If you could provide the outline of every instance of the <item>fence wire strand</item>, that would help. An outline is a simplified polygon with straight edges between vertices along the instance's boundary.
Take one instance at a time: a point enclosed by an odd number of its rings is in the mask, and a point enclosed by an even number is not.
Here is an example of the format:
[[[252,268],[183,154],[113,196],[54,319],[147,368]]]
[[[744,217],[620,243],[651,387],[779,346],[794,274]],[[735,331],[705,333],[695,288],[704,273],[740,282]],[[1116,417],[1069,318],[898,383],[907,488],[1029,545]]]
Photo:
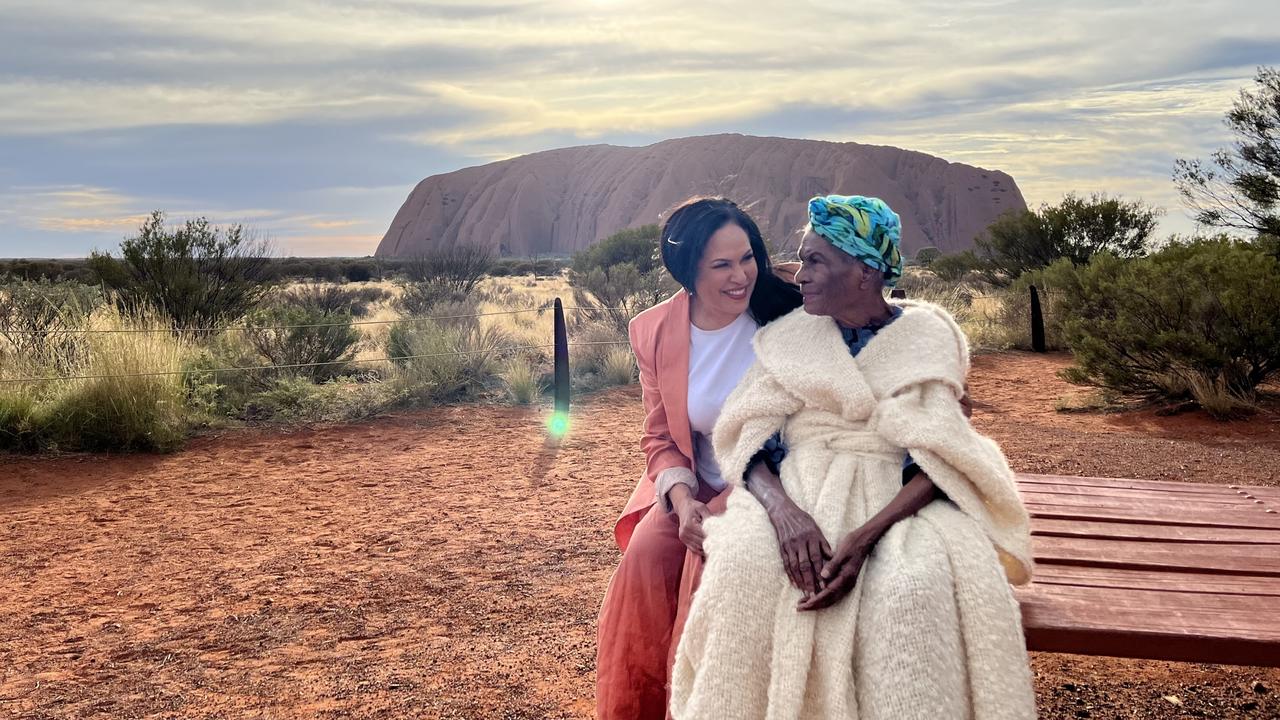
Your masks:
[[[555,348],[553,343],[546,344],[487,348],[474,350],[410,355],[290,364],[250,366],[238,366],[219,368],[194,368],[182,370],[148,372],[113,375],[88,375],[0,378],[0,384],[82,380],[116,379],[198,374],[213,374],[248,371],[290,369],[375,362],[392,362],[451,356],[462,356],[487,353],[499,353],[525,350]],[[568,343],[569,347],[608,345],[629,345],[629,341],[593,341]]]
[[[406,317],[387,320],[378,320],[290,325],[233,325],[214,328],[170,328],[60,329],[43,331],[6,328],[0,331],[6,333],[47,336],[66,334],[119,334],[138,333],[147,334],[162,333],[185,334],[212,334],[225,331],[272,330],[377,325],[443,320],[465,319],[536,312],[540,313],[554,310],[552,306],[514,310],[440,316],[424,316]],[[627,311],[627,308],[566,306],[562,310],[569,311],[594,312]]]

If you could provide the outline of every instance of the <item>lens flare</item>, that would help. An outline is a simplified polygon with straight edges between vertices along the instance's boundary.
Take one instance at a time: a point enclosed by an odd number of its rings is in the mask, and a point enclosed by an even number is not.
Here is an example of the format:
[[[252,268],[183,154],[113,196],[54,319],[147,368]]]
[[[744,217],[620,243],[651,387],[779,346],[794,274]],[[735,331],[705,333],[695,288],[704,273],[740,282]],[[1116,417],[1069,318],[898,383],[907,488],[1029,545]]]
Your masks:
[[[551,435],[557,438],[563,437],[567,433],[569,425],[568,415],[565,413],[557,412],[552,414],[548,422],[548,428]]]

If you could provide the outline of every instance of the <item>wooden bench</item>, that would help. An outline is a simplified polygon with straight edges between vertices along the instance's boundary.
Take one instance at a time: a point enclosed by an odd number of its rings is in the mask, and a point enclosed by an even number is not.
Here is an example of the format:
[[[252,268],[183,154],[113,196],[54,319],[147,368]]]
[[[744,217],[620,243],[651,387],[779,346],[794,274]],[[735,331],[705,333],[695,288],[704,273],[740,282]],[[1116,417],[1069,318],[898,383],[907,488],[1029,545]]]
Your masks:
[[[1037,568],[1033,583],[1016,591],[1021,607],[1030,650],[1151,659],[1280,667],[1280,488],[1225,486],[1102,478],[1018,475],[1019,486],[1032,517],[1032,534]]]

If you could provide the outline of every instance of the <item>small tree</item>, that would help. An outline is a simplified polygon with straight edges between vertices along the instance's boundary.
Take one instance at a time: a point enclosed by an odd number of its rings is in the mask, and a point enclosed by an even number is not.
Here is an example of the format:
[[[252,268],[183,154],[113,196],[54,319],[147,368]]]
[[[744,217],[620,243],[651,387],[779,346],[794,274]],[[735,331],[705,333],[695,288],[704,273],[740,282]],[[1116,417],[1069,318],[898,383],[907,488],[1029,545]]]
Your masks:
[[[1213,227],[1247,230],[1262,235],[1280,236],[1280,68],[1260,67],[1254,79],[1254,92],[1243,88],[1225,117],[1225,124],[1236,137],[1231,149],[1219,149],[1212,155],[1212,167],[1197,159],[1176,161],[1173,179],[1184,202],[1194,213],[1198,222]]]
[[[119,258],[94,251],[89,261],[103,284],[115,290],[118,304],[127,312],[138,312],[147,306],[153,306],[171,318],[177,327],[209,330],[235,321],[250,311],[268,290],[271,274],[269,244],[255,238],[239,224],[223,228],[212,225],[203,217],[188,221],[181,227],[167,227],[162,211],[156,211],[141,225],[138,236],[122,240]]]
[[[1038,211],[1010,211],[997,218],[975,242],[987,263],[987,273],[993,282],[1007,283],[1029,270],[1045,267],[1058,258],[1067,258],[1077,265],[1084,265],[1096,253],[1106,251],[1120,258],[1142,257],[1163,210],[1148,207],[1140,201],[1127,201],[1095,193],[1086,199],[1069,193],[1058,206],[1043,205]]]
[[[581,307],[599,307],[598,316],[606,317],[616,326],[624,330],[631,319],[641,311],[659,302],[673,290],[673,286],[663,270],[657,254],[660,231],[658,225],[648,225],[638,228],[623,230],[576,254],[571,265],[570,280],[575,290],[575,302]]]
[[[630,262],[642,276],[661,269],[661,263],[658,251],[658,244],[660,237],[660,227],[654,224],[621,230],[577,253],[573,257],[571,266],[574,272],[584,274],[596,268],[607,268]]]

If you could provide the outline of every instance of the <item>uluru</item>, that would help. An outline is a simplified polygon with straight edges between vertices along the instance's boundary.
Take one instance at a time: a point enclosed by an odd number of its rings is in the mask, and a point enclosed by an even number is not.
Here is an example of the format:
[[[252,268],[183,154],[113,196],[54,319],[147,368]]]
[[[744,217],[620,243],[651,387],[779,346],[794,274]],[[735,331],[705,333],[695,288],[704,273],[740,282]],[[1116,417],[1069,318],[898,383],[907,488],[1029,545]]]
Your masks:
[[[409,257],[464,242],[490,247],[500,256],[573,253],[621,229],[660,222],[663,213],[690,195],[721,195],[733,199],[754,217],[767,237],[780,249],[794,248],[806,219],[806,202],[815,195],[834,192],[877,196],[886,201],[902,218],[904,253],[910,255],[929,245],[949,253],[971,248],[974,239],[1002,212],[1027,208],[1015,181],[1006,173],[948,161],[924,153],[890,147],[853,143],[724,134],[667,140],[643,147],[593,145],[555,149],[428,177],[417,184],[396,215],[375,253],[381,257]]]

